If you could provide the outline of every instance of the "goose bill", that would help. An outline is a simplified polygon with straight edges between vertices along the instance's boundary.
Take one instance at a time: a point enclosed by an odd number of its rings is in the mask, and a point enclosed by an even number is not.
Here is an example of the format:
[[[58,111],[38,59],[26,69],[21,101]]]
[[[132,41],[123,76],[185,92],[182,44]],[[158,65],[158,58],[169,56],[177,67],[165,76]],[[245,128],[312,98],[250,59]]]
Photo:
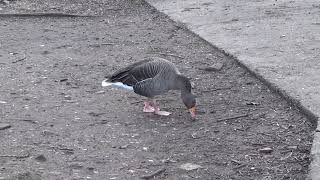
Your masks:
[[[189,109],[189,111],[192,117],[194,118],[196,115],[196,111],[195,107],[193,107]]]

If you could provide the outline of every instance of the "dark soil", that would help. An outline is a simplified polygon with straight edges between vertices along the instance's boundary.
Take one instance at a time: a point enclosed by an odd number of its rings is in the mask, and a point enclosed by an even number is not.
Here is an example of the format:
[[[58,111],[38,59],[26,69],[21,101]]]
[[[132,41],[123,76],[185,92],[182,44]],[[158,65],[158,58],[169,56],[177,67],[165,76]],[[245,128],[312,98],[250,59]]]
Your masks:
[[[0,130],[0,179],[134,179],[147,178],[176,180],[185,179],[278,179],[305,179],[308,172],[309,156],[312,141],[313,127],[305,117],[278,95],[271,92],[267,87],[241,67],[232,59],[188,31],[182,25],[173,22],[141,1],[92,1],[85,3],[81,1],[73,7],[71,1],[55,1],[61,8],[56,8],[55,12],[91,15],[99,15],[99,17],[49,17],[45,16],[33,17],[0,17],[0,114],[1,122],[11,124],[10,128]],[[174,113],[168,117],[162,117],[142,112],[143,105],[142,98],[132,93],[113,88],[101,88],[101,82],[105,75],[121,67],[149,56],[156,56],[168,59],[175,63],[183,73],[192,78],[195,93],[198,97],[198,119],[193,121],[181,101],[178,92],[171,92],[158,98],[163,108]],[[47,12],[51,5],[51,1],[35,10],[25,11],[20,8],[29,1],[14,1],[9,5],[1,5],[2,12],[19,13]],[[200,165],[198,169],[188,171],[178,168],[185,163]],[[223,63],[222,69],[206,71],[206,67],[217,63]],[[155,172],[155,177],[150,176]]]

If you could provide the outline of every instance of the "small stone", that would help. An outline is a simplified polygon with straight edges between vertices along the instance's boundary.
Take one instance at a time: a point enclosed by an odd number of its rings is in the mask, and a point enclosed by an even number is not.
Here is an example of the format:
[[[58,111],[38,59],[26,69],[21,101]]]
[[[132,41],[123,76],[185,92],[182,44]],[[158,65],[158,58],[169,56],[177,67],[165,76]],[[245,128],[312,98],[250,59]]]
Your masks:
[[[251,105],[256,106],[261,105],[259,103],[255,102],[247,102],[246,105]]]
[[[196,164],[190,163],[184,163],[186,164],[181,164],[183,165],[179,166],[179,168],[184,170],[189,171],[197,169],[202,168],[202,166]]]
[[[106,92],[104,91],[97,91],[96,94],[104,94]]]
[[[72,169],[82,169],[83,167],[83,165],[76,163],[75,163],[68,166]]]
[[[67,100],[71,100],[71,96],[67,95],[63,97]]]
[[[11,125],[6,123],[0,123],[0,130],[2,130],[7,129],[11,127]]]
[[[8,102],[4,101],[0,101],[0,104],[6,104]]]
[[[214,63],[213,65],[204,67],[201,67],[198,69],[210,72],[215,71],[219,71],[223,68],[224,64],[222,63]]]
[[[273,149],[268,147],[266,147],[258,150],[260,151],[258,152],[263,153],[269,153],[273,152]]]
[[[47,160],[44,155],[40,155],[36,157],[35,156],[35,160],[39,162],[45,162]]]
[[[129,144],[125,144],[127,145],[123,145],[118,148],[120,149],[124,149],[128,148]]]

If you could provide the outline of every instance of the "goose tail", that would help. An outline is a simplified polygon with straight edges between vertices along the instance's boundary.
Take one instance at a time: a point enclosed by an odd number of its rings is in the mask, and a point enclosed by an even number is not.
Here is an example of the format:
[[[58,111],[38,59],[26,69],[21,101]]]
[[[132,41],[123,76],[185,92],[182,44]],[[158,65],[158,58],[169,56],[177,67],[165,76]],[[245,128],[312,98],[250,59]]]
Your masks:
[[[110,86],[114,83],[110,82],[110,80],[108,79],[106,79],[102,81],[102,87]]]
[[[133,87],[131,86],[127,86],[129,85],[124,84],[121,82],[110,82],[110,79],[106,79],[102,81],[102,85],[103,87],[112,86],[118,87],[126,90],[133,91]]]

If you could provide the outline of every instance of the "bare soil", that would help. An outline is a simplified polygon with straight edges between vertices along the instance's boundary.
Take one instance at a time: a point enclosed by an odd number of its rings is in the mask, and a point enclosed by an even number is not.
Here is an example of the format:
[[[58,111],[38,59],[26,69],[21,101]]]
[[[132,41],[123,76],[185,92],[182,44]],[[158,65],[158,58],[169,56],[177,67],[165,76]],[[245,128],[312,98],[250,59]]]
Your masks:
[[[310,151],[314,127],[302,114],[241,67],[232,59],[184,28],[182,24],[173,22],[142,1],[84,1],[59,1],[40,1],[46,4],[35,4],[26,9],[27,1],[13,1],[8,5],[0,5],[4,13],[22,13],[49,12],[53,2],[59,5],[53,12],[92,15],[96,17],[34,16],[0,16],[0,113],[1,123],[8,123],[11,127],[0,131],[0,179],[142,179],[226,179],[293,179],[297,180],[306,178],[310,161]],[[123,66],[150,56],[164,57],[175,63],[183,73],[192,78],[193,90],[198,97],[198,119],[193,121],[179,98],[179,92],[171,92],[158,98],[162,108],[174,113],[168,117],[162,117],[142,112],[143,98],[133,93],[113,88],[101,88],[101,82],[105,75]],[[188,162],[202,167],[192,170],[184,170],[179,167]],[[218,69],[209,71],[204,68],[216,64]],[[219,71],[219,64],[223,65]]]

